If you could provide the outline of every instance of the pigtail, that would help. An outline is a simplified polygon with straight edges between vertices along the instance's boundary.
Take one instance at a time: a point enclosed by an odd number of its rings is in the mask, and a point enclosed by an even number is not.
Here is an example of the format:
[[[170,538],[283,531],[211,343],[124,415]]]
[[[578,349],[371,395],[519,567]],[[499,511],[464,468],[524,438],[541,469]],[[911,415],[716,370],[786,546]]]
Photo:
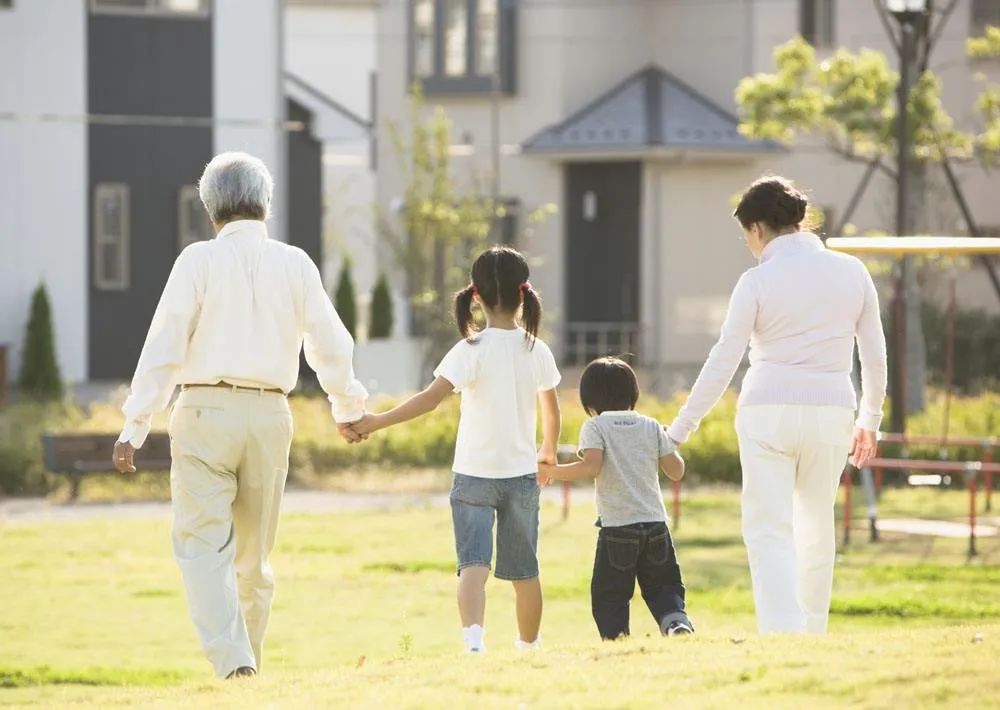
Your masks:
[[[475,285],[471,283],[463,289],[455,293],[454,298],[454,315],[456,324],[460,333],[463,338],[468,340],[472,338],[473,334],[473,318],[472,309],[473,297],[476,291]]]
[[[542,314],[542,303],[540,298],[536,291],[532,288],[530,283],[525,282],[520,286],[523,293],[522,314],[522,321],[528,343],[532,347],[540,329]]]

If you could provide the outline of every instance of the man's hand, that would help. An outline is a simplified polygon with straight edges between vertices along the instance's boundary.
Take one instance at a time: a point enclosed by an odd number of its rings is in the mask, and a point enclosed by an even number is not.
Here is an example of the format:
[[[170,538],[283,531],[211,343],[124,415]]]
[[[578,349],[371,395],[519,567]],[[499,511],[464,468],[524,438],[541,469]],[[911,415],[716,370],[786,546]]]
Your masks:
[[[558,461],[557,446],[543,443],[537,453],[537,462],[553,465],[557,465]]]
[[[363,417],[353,422],[337,423],[337,428],[339,433],[346,443],[351,444],[358,443],[368,438],[367,434],[364,435],[360,434],[353,429],[354,425],[364,420],[364,415]]]
[[[877,452],[877,441],[876,432],[865,430],[861,428],[856,428],[852,442],[850,463],[860,469],[866,467],[870,461],[874,458]]]
[[[120,473],[135,473],[134,456],[135,449],[129,442],[116,442],[113,453],[113,463],[116,469]]]

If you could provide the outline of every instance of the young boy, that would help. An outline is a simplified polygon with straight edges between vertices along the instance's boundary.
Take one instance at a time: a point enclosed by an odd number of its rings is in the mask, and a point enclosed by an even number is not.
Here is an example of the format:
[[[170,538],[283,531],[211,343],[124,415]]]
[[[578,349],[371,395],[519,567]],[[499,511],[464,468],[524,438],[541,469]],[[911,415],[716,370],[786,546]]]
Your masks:
[[[581,403],[591,418],[581,428],[577,462],[561,465],[539,464],[539,476],[560,480],[595,479],[599,532],[591,587],[592,613],[602,638],[608,640],[629,635],[629,606],[637,579],[642,596],[664,635],[692,634],[695,630],[685,611],[685,592],[670,533],[658,476],[660,467],[672,481],[683,478],[685,464],[659,422],[634,411],[639,395],[637,377],[629,365],[618,358],[606,357],[591,362],[583,373],[579,384]]]

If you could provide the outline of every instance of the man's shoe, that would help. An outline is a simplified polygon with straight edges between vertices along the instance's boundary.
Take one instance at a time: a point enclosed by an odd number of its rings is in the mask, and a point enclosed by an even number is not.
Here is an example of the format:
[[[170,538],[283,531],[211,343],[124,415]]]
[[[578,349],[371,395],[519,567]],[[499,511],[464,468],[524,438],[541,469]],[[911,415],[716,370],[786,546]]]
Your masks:
[[[225,679],[235,679],[255,677],[257,671],[252,667],[246,666],[242,666],[237,668],[227,675]]]

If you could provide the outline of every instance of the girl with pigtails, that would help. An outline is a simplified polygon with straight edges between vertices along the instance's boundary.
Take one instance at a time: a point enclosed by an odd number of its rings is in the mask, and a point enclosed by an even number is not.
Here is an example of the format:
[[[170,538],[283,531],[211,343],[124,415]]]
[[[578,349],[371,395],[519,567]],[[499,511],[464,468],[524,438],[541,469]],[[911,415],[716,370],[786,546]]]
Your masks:
[[[453,468],[454,476],[450,497],[458,563],[458,603],[466,651],[484,653],[485,585],[492,567],[495,520],[496,526],[496,578],[510,580],[515,589],[518,633],[515,644],[518,649],[539,648],[542,601],[537,554],[539,512],[538,462],[555,464],[560,430],[560,413],[556,389],[561,377],[549,347],[537,337],[543,311],[540,299],[529,283],[529,268],[522,254],[508,247],[496,246],[481,254],[473,264],[470,284],[455,294],[455,319],[462,338],[434,370],[434,380],[427,388],[385,413],[367,415],[352,427],[360,436],[430,413],[453,391],[461,394],[460,417]],[[484,311],[486,328],[476,328],[471,310],[475,304]],[[536,428],[539,404],[542,418],[542,444],[536,451]]]

